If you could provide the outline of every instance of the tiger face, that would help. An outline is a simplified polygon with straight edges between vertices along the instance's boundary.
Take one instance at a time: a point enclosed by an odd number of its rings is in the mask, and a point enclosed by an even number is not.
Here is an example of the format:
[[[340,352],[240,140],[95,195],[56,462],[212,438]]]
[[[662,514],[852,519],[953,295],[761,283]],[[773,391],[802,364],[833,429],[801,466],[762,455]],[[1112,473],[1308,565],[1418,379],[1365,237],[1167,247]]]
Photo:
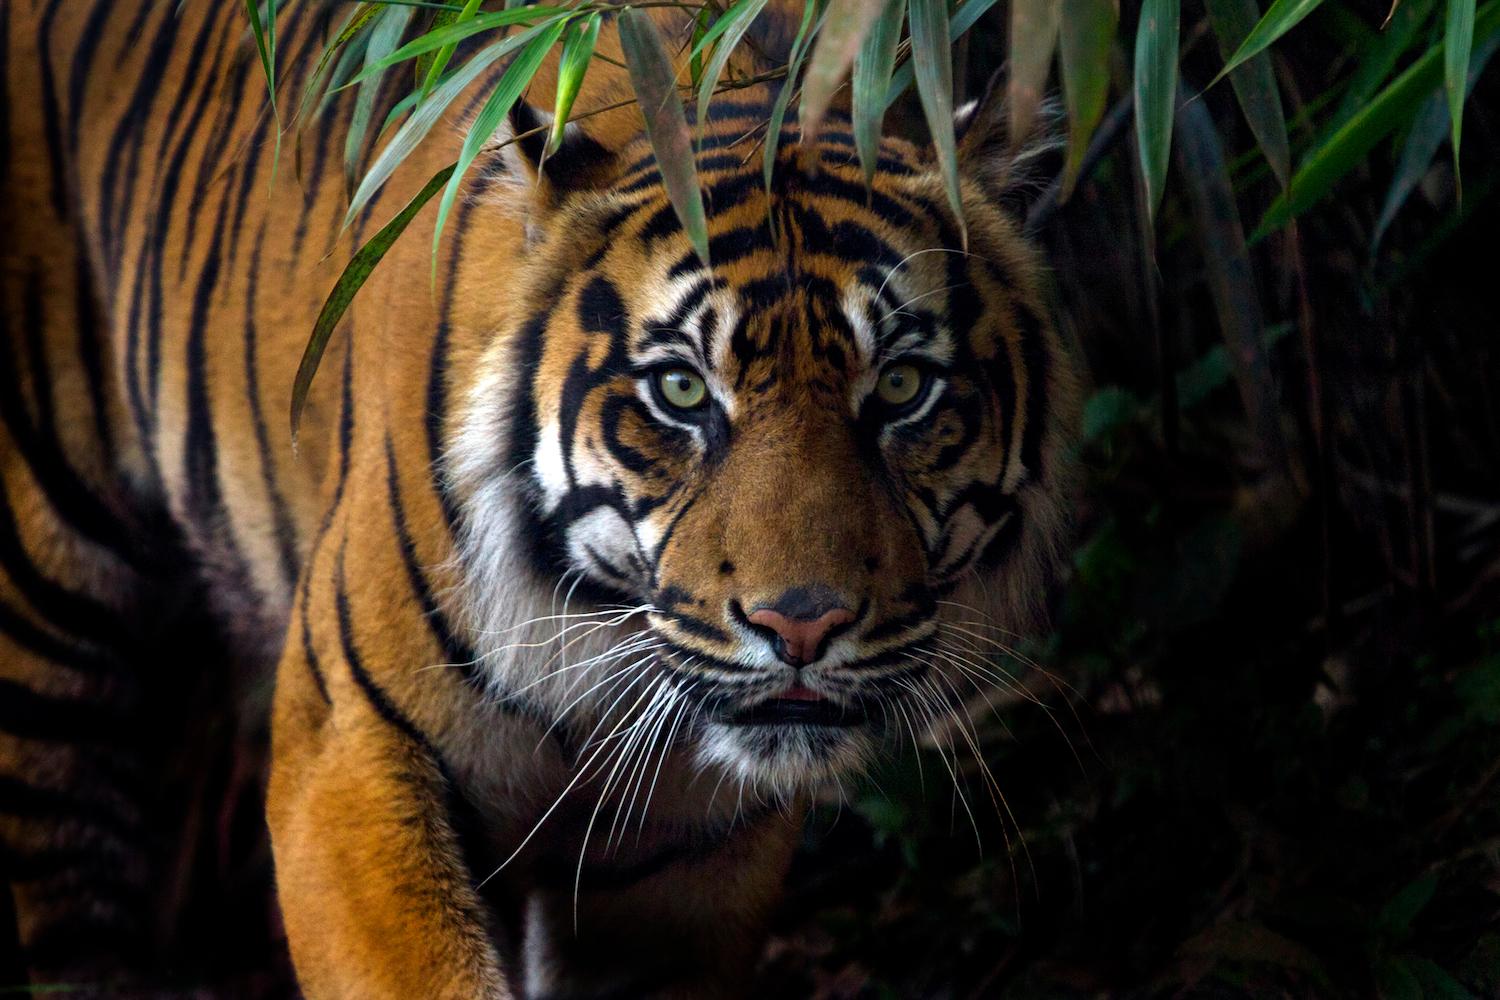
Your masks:
[[[892,738],[924,736],[969,695],[999,679],[991,658],[1006,631],[1027,626],[1053,554],[1064,502],[1058,443],[1072,377],[1041,303],[1032,251],[976,184],[965,186],[968,252],[930,164],[914,146],[886,139],[873,188],[867,194],[846,125],[824,132],[815,173],[805,169],[790,131],[768,196],[757,156],[721,147],[750,127],[721,112],[698,161],[710,221],[709,265],[697,259],[666,198],[649,147],[633,146],[607,188],[568,195],[548,220],[522,284],[524,308],[487,357],[455,455],[466,506],[468,585],[484,634],[558,635],[542,666],[523,664],[511,645],[492,647],[501,692],[519,682],[564,705],[654,712],[664,698],[674,707],[670,730],[701,762],[760,788],[790,791],[855,772]],[[539,634],[527,617],[550,621]]]

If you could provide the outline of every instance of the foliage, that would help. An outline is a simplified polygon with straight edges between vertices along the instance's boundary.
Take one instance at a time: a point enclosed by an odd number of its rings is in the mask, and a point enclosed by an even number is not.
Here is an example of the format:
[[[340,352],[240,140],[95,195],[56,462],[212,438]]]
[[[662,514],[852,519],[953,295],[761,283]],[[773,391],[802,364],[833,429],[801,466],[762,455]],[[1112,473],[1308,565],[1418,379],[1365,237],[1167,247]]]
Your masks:
[[[552,149],[591,57],[601,15],[664,6],[692,12],[697,26],[688,54],[689,83],[684,86],[668,60],[648,60],[627,54],[634,89],[662,95],[649,119],[680,114],[680,89],[696,93],[700,120],[732,53],[768,0],[697,4],[658,0],[632,5],[580,1],[569,6],[528,5],[480,14],[478,0],[457,4],[361,3],[336,32],[299,103],[304,117],[344,87],[360,87],[346,148],[346,170],[352,186],[365,147],[371,107],[386,74],[415,60],[414,88],[385,124],[406,118],[357,186],[345,219],[354,219],[457,95],[497,58],[513,58],[467,132],[462,156],[442,193],[435,242],[468,167],[519,98],[549,51],[562,42],[570,87],[559,94]],[[1208,87],[1227,76],[1266,159],[1284,188],[1255,231],[1259,237],[1313,206],[1380,141],[1416,120],[1428,91],[1440,78],[1445,88],[1452,147],[1458,153],[1474,40],[1483,48],[1500,30],[1500,0],[1491,0],[1476,13],[1475,0],[1450,0],[1442,10],[1429,0],[1389,34],[1365,42],[1349,95],[1288,177],[1287,123],[1266,49],[1320,6],[1321,0],[1278,0],[1259,19],[1250,0],[1217,0],[1209,5],[1221,52],[1231,53]],[[963,230],[953,125],[954,89],[950,48],[996,0],[826,0],[808,0],[810,25],[791,62],[766,77],[796,79],[803,52],[811,46],[800,88],[804,142],[814,141],[823,113],[852,70],[859,154],[868,176],[873,171],[871,135],[879,132],[888,107],[915,80],[928,134],[932,136],[945,189]],[[1025,138],[1057,49],[1070,132],[1061,197],[1070,194],[1103,111],[1119,17],[1118,0],[1011,0],[1009,99],[1013,142]],[[1134,109],[1141,173],[1153,214],[1165,184],[1178,104],[1180,0],[1149,0],[1135,32]],[[665,176],[676,177],[670,199],[703,258],[708,258],[691,147],[666,139],[672,128],[651,132]],[[246,6],[274,107],[276,5]],[[492,32],[503,36],[449,69],[461,41]],[[426,15],[422,33],[396,48],[414,9]],[[325,340],[343,312],[329,308],[311,338]],[[1425,49],[1420,59],[1392,80],[1392,69],[1411,50]],[[647,39],[657,33],[646,17],[623,37]],[[774,150],[782,119],[776,114],[764,142]],[[315,367],[297,381],[295,398],[304,398]],[[370,273],[363,264],[340,282],[340,302],[353,276]],[[1442,37],[1421,31],[1429,21],[1443,21]],[[897,46],[904,19],[910,36]]]

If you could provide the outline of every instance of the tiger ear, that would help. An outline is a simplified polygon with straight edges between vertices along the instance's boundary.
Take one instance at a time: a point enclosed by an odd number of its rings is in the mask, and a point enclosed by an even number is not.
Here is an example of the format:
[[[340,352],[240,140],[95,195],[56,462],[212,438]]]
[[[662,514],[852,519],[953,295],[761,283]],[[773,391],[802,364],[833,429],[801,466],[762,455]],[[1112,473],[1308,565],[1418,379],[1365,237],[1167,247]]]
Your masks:
[[[615,163],[615,155],[576,124],[565,125],[561,145],[549,156],[544,155],[553,116],[521,100],[513,106],[510,117],[520,157],[534,179],[546,181],[554,202],[560,201],[569,192],[596,189],[607,183]]]
[[[989,80],[982,96],[963,105],[955,113],[955,135],[958,141],[960,171],[980,186],[995,202],[1023,216],[1044,185],[1044,181],[1059,169],[1058,155],[1062,147],[1062,138],[1058,130],[1059,116],[1056,101],[1043,101],[1036,111],[1029,133],[1017,144],[1011,141],[1006,90],[1002,71],[997,71]]]

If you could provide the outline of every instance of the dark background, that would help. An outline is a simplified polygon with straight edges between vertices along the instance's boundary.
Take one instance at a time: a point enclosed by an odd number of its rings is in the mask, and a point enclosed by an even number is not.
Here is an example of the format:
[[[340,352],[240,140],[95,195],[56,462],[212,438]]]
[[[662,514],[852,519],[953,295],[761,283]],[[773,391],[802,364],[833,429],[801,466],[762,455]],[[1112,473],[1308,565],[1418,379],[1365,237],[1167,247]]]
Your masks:
[[[1204,997],[1500,997],[1500,370],[1500,198],[1500,71],[1483,74],[1465,113],[1461,210],[1447,143],[1374,254],[1370,243],[1404,140],[1388,140],[1295,226],[1252,245],[1253,282],[1270,348],[1269,384],[1247,387],[1229,373],[1204,263],[1216,235],[1195,221],[1178,153],[1156,229],[1153,275],[1132,174],[1135,141],[1127,120],[1073,198],[1041,223],[1061,318],[1081,344],[1093,382],[1080,452],[1088,474],[1069,574],[1054,602],[1054,634],[1005,663],[1020,678],[1030,658],[1055,676],[982,730],[982,755],[1005,800],[992,803],[975,753],[955,751],[971,819],[938,751],[909,754],[838,803],[829,801],[811,822],[758,990],[763,998]],[[1380,3],[1330,0],[1271,50],[1297,160],[1353,71],[1360,26],[1377,30],[1388,11]],[[1222,146],[1247,234],[1278,191],[1226,84],[1201,98]],[[1196,92],[1222,65],[1199,2],[1183,4],[1184,86]],[[1003,4],[984,19],[969,42],[971,95],[1005,56]],[[1114,102],[1128,92],[1128,50],[1140,4],[1123,3]],[[1257,391],[1277,401],[1275,417],[1255,427],[1242,400]]]

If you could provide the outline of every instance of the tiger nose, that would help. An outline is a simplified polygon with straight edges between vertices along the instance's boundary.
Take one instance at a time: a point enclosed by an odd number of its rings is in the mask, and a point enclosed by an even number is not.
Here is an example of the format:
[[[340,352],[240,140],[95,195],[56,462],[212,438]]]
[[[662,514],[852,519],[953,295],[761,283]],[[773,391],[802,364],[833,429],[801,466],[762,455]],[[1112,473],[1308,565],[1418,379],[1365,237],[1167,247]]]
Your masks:
[[[853,622],[856,616],[851,609],[839,606],[837,597],[812,594],[801,588],[793,588],[768,605],[757,608],[746,617],[750,624],[771,630],[775,635],[774,651],[781,660],[793,666],[800,666],[818,659],[827,636],[835,627]]]

